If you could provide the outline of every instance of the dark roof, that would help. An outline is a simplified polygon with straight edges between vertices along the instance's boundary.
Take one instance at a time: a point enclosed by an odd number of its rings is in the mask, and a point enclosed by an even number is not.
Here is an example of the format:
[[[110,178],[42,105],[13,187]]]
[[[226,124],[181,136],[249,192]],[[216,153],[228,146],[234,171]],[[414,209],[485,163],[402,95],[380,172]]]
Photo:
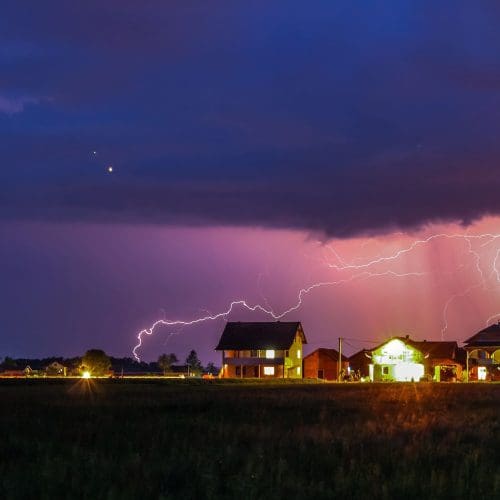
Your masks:
[[[496,323],[487,327],[465,341],[465,347],[497,346],[500,346],[500,323]]]
[[[409,341],[408,343],[412,345],[430,358],[439,358],[454,359],[458,348],[457,342],[453,341],[425,341]]]
[[[429,358],[451,359],[455,359],[458,348],[458,345],[456,341],[415,341],[407,337],[392,337],[372,350],[376,350],[384,345],[391,340],[397,339],[408,345],[413,347]]]
[[[298,331],[301,336],[303,343],[307,343],[302,327],[300,322],[281,322],[228,322],[226,325],[216,349],[217,350],[278,349],[289,349],[293,342]]]
[[[317,349],[306,356],[304,357],[306,358],[310,356],[311,356],[317,352],[321,355],[324,355],[331,358],[333,361],[337,362],[338,360],[339,354],[337,350],[332,348],[319,348]],[[348,358],[344,355],[342,353],[342,361],[348,361]]]
[[[369,354],[370,355],[372,351],[369,349],[362,349],[353,354],[349,357],[349,360],[366,359],[368,360],[370,356],[366,356],[366,354]]]

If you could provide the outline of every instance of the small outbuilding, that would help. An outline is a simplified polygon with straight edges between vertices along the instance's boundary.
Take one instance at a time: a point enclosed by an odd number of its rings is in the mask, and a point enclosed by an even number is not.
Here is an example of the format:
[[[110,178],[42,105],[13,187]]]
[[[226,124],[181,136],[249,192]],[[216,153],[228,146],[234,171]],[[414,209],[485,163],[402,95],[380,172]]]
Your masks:
[[[303,366],[304,378],[310,378],[328,380],[338,380],[339,372],[339,354],[337,350],[328,348],[319,348],[304,357]],[[342,354],[340,370],[341,377],[347,376],[349,367],[349,359]]]

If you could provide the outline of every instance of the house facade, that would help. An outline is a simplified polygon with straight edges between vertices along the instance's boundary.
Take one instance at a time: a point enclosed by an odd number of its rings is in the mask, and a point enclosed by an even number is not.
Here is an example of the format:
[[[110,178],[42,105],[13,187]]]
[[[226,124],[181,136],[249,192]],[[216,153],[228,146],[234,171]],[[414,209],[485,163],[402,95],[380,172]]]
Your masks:
[[[462,352],[456,342],[432,341],[415,341],[407,337],[393,337],[371,351],[371,362],[369,366],[369,376],[371,381],[419,381],[423,379],[438,381],[456,381],[462,379]]]
[[[305,356],[304,355],[303,368],[304,378],[308,378],[328,380],[337,380],[339,375],[339,354],[336,349],[320,348]],[[342,355],[341,358],[340,374],[347,375],[349,366],[348,358]]]
[[[465,341],[464,348],[467,354],[466,360],[468,380],[475,381],[500,381],[500,322],[487,327]]]
[[[302,326],[300,322],[281,322],[227,322],[216,349],[221,352],[222,358],[221,378],[303,378],[302,368],[303,346],[307,341]]]

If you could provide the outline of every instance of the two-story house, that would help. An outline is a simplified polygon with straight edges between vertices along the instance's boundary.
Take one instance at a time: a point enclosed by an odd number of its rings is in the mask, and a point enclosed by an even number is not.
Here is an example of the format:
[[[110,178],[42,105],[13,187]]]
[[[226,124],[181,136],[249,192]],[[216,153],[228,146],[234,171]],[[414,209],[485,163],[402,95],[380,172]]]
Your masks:
[[[307,343],[301,322],[278,322],[228,322],[226,325],[216,349],[222,352],[222,368],[221,375],[225,378],[302,378],[303,344]]]
[[[495,324],[490,325],[466,340],[464,348],[467,353],[467,380],[482,381],[488,380],[493,381],[500,381],[500,322]]]

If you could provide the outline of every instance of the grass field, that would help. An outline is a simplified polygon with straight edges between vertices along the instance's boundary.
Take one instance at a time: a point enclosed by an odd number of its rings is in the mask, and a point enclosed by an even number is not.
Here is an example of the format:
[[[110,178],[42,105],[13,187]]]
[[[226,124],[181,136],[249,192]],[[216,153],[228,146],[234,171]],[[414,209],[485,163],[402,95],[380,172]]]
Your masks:
[[[196,498],[500,498],[500,385],[422,384],[348,385],[290,384],[250,384],[184,381],[94,381],[0,380],[1,422],[0,499],[75,498],[101,499]]]

